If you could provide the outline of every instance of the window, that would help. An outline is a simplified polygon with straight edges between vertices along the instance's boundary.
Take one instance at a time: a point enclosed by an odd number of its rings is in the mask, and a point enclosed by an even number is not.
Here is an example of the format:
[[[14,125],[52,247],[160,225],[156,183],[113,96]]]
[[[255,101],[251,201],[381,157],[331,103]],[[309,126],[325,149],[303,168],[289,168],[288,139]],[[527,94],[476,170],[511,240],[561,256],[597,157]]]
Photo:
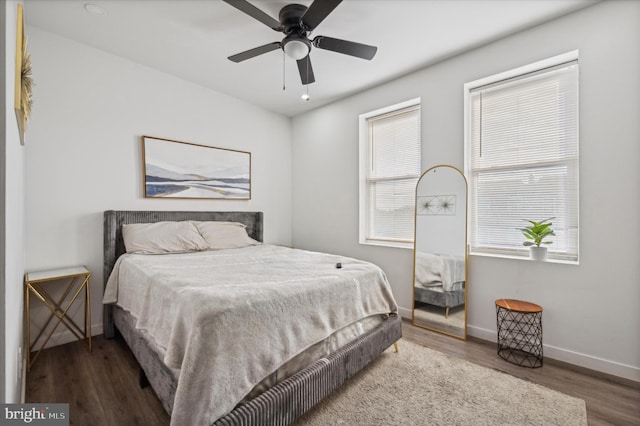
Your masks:
[[[400,104],[365,114],[360,116],[360,242],[365,243],[407,247],[412,247],[414,231],[415,188],[421,172],[420,99],[415,99]]]
[[[539,220],[553,217],[553,228],[556,234],[548,248],[550,259],[578,262],[578,72],[577,51],[520,69],[465,85],[467,115],[466,119],[465,164],[470,193],[470,253],[475,254],[491,254],[513,256],[528,256],[528,249],[522,245],[524,238],[518,229],[527,225],[524,219]]]

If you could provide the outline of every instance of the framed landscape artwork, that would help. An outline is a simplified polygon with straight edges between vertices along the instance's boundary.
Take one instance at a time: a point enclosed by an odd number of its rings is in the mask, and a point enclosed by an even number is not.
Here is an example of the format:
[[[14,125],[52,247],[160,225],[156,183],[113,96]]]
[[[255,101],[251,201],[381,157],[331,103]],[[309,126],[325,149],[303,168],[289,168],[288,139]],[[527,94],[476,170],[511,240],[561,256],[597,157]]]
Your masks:
[[[251,153],[249,152],[220,148],[147,136],[142,136],[143,154],[144,192],[146,198],[222,199],[236,199],[247,200],[251,198]]]

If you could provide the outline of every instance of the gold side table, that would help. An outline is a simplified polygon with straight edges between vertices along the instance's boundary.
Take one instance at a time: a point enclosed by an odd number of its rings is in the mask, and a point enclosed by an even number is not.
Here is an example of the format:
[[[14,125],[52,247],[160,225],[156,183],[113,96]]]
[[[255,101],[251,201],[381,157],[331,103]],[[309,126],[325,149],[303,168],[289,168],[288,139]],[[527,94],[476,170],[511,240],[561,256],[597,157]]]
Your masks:
[[[91,353],[91,313],[89,279],[91,272],[84,266],[73,267],[35,272],[29,272],[25,274],[25,301],[26,323],[27,369],[28,372],[57,328],[62,323],[70,330],[79,341],[84,341]],[[34,295],[52,312],[32,345],[30,338],[30,294]],[[79,327],[67,314],[73,304],[79,297],[84,289],[84,328]],[[54,281],[67,282],[67,286],[62,296],[56,301],[45,288],[43,284]],[[54,317],[57,318],[35,356],[31,357],[31,353]],[[69,294],[73,294],[70,300],[63,306]]]

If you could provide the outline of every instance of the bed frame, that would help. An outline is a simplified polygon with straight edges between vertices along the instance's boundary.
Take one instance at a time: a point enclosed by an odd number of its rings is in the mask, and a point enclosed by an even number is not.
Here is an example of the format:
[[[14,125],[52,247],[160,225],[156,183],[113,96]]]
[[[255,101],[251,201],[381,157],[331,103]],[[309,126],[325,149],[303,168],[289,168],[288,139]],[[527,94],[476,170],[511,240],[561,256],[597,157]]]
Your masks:
[[[248,402],[238,406],[228,414],[217,420],[213,425],[287,425],[309,410],[382,353],[386,349],[402,337],[401,320],[397,314],[390,314],[388,318],[379,325],[340,348],[330,355],[314,363]],[[117,259],[125,250],[121,230],[122,224],[188,220],[209,221],[235,221],[246,225],[249,236],[263,242],[263,212],[200,212],[156,211],[104,211],[104,286]],[[145,375],[167,412],[171,415],[177,382],[175,375],[162,361],[145,336],[135,329],[127,312],[113,305],[104,305],[103,326],[105,338],[113,338],[117,329],[131,349]]]
[[[414,288],[415,300],[421,302],[445,308],[445,318],[448,318],[449,310],[465,303],[465,297],[464,292],[465,282],[454,283],[454,289],[448,291],[444,291],[442,286],[437,286],[430,288],[425,288],[414,284]]]

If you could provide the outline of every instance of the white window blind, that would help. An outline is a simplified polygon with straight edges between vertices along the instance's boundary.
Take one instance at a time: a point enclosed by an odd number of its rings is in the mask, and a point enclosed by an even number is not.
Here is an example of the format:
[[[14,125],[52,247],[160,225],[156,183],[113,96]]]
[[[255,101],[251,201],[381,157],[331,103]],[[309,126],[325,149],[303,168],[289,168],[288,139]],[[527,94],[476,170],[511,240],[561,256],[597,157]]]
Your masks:
[[[525,218],[537,221],[552,217],[556,236],[549,239],[554,242],[548,246],[549,258],[574,261],[578,259],[578,62],[573,61],[471,89],[469,94],[470,120],[468,158],[471,198],[470,253],[486,253],[528,256],[528,250],[522,244],[524,238],[518,228],[526,226]]]
[[[366,241],[382,241],[413,242],[414,225],[415,187],[421,171],[420,114],[420,104],[414,105],[365,118],[368,137],[366,187]]]

